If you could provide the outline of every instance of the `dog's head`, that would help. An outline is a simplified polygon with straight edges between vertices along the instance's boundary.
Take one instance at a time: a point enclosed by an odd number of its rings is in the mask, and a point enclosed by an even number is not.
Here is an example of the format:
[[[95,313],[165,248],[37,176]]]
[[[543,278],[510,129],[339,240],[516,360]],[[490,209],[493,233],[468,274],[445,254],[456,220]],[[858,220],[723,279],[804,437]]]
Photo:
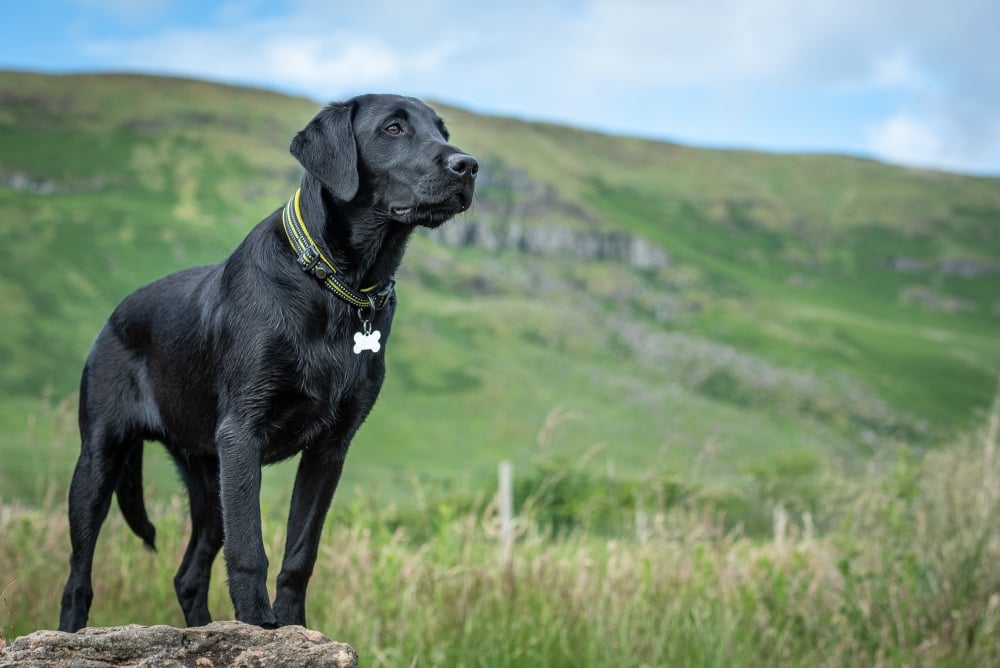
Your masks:
[[[306,170],[320,181],[335,198],[344,202],[357,201],[382,213],[389,219],[404,223],[435,227],[471,206],[478,163],[474,158],[448,143],[449,134],[442,120],[430,107],[417,99],[393,95],[363,95],[343,103],[327,105],[293,140],[289,149]]]

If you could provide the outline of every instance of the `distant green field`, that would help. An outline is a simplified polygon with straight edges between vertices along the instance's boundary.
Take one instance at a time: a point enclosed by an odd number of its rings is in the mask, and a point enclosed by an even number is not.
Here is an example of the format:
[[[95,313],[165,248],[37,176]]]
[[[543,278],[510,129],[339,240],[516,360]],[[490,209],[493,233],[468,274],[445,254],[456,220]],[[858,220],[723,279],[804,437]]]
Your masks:
[[[478,156],[485,166],[476,208],[448,225],[481,224],[636,236],[667,253],[669,265],[645,270],[616,260],[445,245],[422,231],[416,234],[399,277],[400,308],[388,354],[388,379],[377,407],[352,447],[344,483],[382,490],[390,499],[406,495],[412,478],[473,486],[491,478],[501,458],[525,467],[586,459],[592,469],[633,477],[669,470],[696,479],[744,484],[747,473],[805,452],[820,466],[860,467],[869,454],[899,440],[930,446],[975,422],[993,395],[1000,357],[1000,180],[904,169],[855,158],[704,150],[440,108],[457,144]],[[222,260],[256,222],[284,202],[297,183],[299,169],[285,149],[319,105],[262,91],[183,80],[120,75],[52,76],[2,72],[0,80],[0,357],[1,495],[28,498],[67,484],[78,444],[52,425],[73,420],[74,393],[89,344],[116,303],[136,287],[180,268]],[[153,456],[146,467],[151,486],[175,486],[168,462]],[[279,497],[288,489],[276,480],[267,493]],[[270,475],[289,476],[288,465]]]

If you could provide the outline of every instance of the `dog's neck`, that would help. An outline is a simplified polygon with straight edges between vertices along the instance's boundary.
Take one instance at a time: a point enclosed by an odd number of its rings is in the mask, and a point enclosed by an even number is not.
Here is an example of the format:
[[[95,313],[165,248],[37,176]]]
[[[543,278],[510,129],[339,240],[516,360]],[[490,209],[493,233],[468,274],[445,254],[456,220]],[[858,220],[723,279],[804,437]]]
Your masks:
[[[321,182],[307,172],[302,178],[300,204],[303,221],[322,252],[331,260],[336,270],[348,284],[357,287],[389,284],[401,262],[413,226],[389,221],[386,213],[376,211],[364,201],[363,194],[351,202],[344,202],[334,198]]]

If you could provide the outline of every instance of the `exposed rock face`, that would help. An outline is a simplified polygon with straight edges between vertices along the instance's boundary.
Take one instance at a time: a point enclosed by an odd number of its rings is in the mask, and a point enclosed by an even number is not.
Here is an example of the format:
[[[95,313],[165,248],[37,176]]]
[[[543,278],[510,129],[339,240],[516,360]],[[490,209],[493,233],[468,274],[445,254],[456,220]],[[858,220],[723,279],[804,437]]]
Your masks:
[[[887,257],[885,261],[886,266],[892,270],[903,273],[920,273],[932,271],[937,271],[945,275],[966,278],[975,278],[1000,273],[1000,263],[990,259],[954,257],[937,260],[930,260],[904,256],[893,255]]]
[[[17,639],[8,647],[0,650],[0,668],[114,668],[135,666],[145,668],[265,668],[269,667],[296,668],[356,668],[359,658],[350,646],[330,640],[318,632],[299,626],[289,626],[270,631],[232,620],[183,630],[167,626],[143,626],[135,625],[107,628],[86,628],[75,634],[52,631],[39,631]]]
[[[477,179],[477,198],[472,212],[432,231],[430,236],[445,245],[455,247],[477,247],[491,252],[510,251],[543,256],[562,254],[586,260],[599,260],[619,262],[638,269],[656,269],[668,266],[669,260],[665,251],[647,240],[625,232],[604,232],[597,230],[602,221],[577,203],[563,198],[555,188],[534,179],[524,172],[495,159],[485,158],[480,163],[481,167]],[[576,226],[569,226],[559,221],[576,220]]]
[[[502,220],[516,221],[526,219],[539,219],[557,215],[592,223],[600,222],[577,202],[563,198],[555,188],[550,185],[540,182],[516,167],[505,164],[495,158],[485,157],[480,162],[480,170],[477,177],[475,210],[488,216]]]
[[[56,183],[51,180],[35,178],[20,172],[10,172],[0,168],[0,186],[9,188],[19,192],[28,192],[38,194],[51,194],[57,191]]]
[[[455,220],[432,231],[431,236],[441,243],[455,247],[477,247],[489,251],[512,251],[545,256],[564,254],[587,260],[604,260],[620,262],[639,269],[654,269],[669,266],[669,259],[665,252],[644,239],[623,232],[595,233],[579,231],[566,227],[543,224],[529,227],[514,223],[503,225],[490,223],[485,220]]]

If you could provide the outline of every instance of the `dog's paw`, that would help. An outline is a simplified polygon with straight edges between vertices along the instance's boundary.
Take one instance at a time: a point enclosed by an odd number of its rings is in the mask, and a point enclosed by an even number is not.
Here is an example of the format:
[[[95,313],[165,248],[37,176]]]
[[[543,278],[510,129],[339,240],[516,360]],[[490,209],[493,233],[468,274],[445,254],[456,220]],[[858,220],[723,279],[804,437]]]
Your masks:
[[[280,590],[272,607],[278,626],[284,626],[293,625],[306,626],[304,593],[300,594],[297,592],[288,593],[292,590]]]

